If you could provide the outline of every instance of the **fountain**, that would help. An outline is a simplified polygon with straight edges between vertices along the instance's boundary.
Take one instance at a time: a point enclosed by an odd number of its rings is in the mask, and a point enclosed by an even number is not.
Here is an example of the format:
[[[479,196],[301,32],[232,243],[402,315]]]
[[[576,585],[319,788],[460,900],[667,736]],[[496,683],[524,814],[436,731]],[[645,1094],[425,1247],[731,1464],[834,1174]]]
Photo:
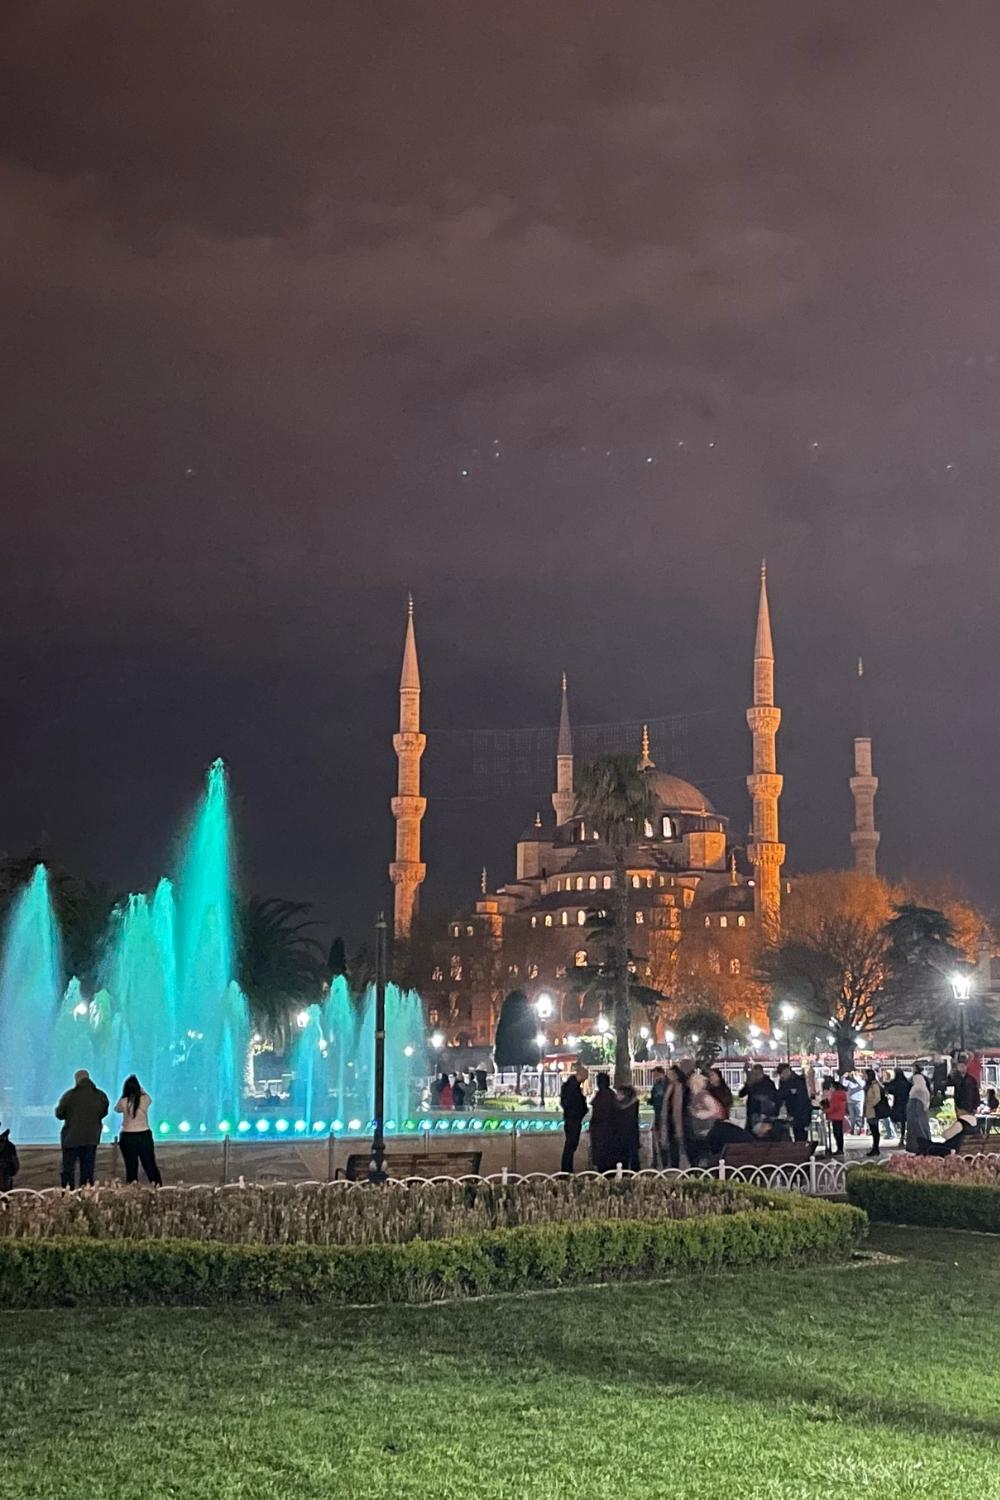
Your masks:
[[[272,1102],[247,1095],[247,1071],[250,1037],[248,1007],[236,981],[231,833],[226,770],[219,760],[208,771],[206,786],[184,840],[175,879],[162,878],[152,894],[133,893],[113,910],[90,996],[76,977],[63,974],[60,939],[45,868],[41,864],[11,905],[0,960],[0,1116],[21,1140],[55,1140],[58,1127],[51,1111],[77,1068],[87,1068],[114,1101],[125,1075],[134,1071],[152,1096],[157,1134],[203,1138],[251,1131],[251,1111],[261,1135],[270,1131]],[[276,1132],[364,1134],[371,1131],[375,991],[353,998],[344,976],[336,977],[322,1003],[306,1004],[297,1018],[289,1098],[273,1101]],[[387,991],[386,1131],[413,1129],[427,1057],[423,1010],[419,997],[390,985]]]

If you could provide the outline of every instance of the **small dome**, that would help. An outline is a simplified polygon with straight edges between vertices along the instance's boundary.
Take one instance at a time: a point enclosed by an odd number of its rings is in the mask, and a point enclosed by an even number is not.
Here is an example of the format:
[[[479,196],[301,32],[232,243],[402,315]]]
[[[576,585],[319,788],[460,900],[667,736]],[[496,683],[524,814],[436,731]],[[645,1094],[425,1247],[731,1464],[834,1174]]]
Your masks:
[[[669,812],[706,813],[714,813],[714,809],[710,800],[692,784],[679,777],[663,772],[654,770],[648,773],[650,783],[664,810]]]

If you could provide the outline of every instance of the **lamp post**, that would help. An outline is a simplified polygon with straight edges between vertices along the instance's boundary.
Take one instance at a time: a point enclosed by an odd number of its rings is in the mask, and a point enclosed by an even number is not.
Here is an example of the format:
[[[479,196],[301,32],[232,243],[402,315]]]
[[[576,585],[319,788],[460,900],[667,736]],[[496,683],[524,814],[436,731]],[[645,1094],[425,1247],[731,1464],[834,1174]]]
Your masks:
[[[387,928],[384,913],[380,913],[376,925],[375,962],[376,989],[374,1093],[373,1108],[374,1119],[369,1178],[372,1183],[384,1183],[386,1179],[384,1160],[385,1049],[386,951],[386,940]]]
[[[544,1052],[547,1039],[544,1030],[540,1027],[535,1039],[539,1050],[539,1066],[540,1104],[544,1109],[545,1099]],[[536,998],[534,1004],[535,1012],[540,1022],[548,1021],[554,1013],[554,1004],[551,996],[546,992],[540,992]]]
[[[795,1018],[797,1011],[796,1007],[787,1002],[782,1004],[780,1012],[782,1017],[786,1024],[786,1060],[789,1065],[791,1064],[791,1023]]]
[[[951,976],[951,982],[959,1013],[959,1050],[964,1053],[966,1047],[965,1030],[965,1006],[970,996],[971,984],[971,979],[968,973],[957,972]]]

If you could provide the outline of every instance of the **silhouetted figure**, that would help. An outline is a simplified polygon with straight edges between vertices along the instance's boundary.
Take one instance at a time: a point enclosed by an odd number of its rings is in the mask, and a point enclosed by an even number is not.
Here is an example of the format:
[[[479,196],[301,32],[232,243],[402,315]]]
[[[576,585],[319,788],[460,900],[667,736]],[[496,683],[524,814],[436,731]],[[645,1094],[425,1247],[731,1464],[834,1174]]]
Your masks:
[[[157,1186],[162,1185],[162,1178],[156,1161],[153,1135],[149,1123],[150,1096],[142,1088],[136,1075],[132,1074],[125,1079],[121,1096],[114,1111],[122,1116],[118,1142],[125,1167],[127,1184],[137,1182],[140,1163],[149,1183]]]
[[[55,1117],[63,1122],[61,1137],[62,1157],[61,1184],[64,1188],[75,1189],[78,1168],[80,1186],[93,1185],[97,1149],[103,1129],[103,1121],[109,1110],[108,1096],[93,1083],[87,1070],[82,1069],[75,1072],[75,1085],[60,1098],[55,1110]]]
[[[9,1128],[0,1133],[0,1192],[10,1191],[14,1186],[15,1179],[19,1169],[19,1160],[17,1150],[10,1138]]]
[[[801,1142],[807,1141],[812,1114],[812,1103],[804,1076],[795,1072],[787,1062],[779,1066],[777,1100],[779,1111],[783,1106],[791,1124],[794,1140]]]
[[[738,1096],[746,1099],[746,1129],[753,1134],[755,1125],[761,1120],[768,1120],[776,1116],[778,1111],[778,1099],[777,1090],[772,1079],[766,1075],[762,1066],[755,1063],[749,1071],[745,1082]]]
[[[580,1141],[583,1121],[589,1109],[583,1090],[582,1083],[587,1077],[587,1069],[581,1065],[564,1080],[560,1090],[560,1103],[564,1120],[564,1142],[560,1170],[565,1173],[573,1173],[575,1153]]]
[[[630,1085],[625,1085],[620,1092],[618,1108],[619,1112],[618,1129],[619,1136],[618,1159],[626,1170],[636,1172],[640,1170],[640,1145],[639,1100],[636,1090]]]
[[[590,1132],[592,1163],[596,1172],[606,1172],[615,1168],[618,1163],[619,1138],[618,1123],[619,1098],[611,1087],[610,1074],[601,1071],[596,1078],[596,1090],[592,1101]]]

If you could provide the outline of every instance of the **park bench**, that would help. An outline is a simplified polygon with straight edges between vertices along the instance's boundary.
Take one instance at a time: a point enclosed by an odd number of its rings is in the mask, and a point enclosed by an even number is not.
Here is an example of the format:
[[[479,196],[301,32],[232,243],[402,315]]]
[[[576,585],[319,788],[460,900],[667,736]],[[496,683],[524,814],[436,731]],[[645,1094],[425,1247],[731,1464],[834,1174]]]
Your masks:
[[[992,1130],[987,1133],[971,1132],[966,1135],[959,1149],[957,1154],[964,1156],[974,1156],[978,1154],[986,1154],[991,1155],[1000,1154],[1000,1135]]]
[[[816,1150],[816,1141],[796,1142],[755,1141],[755,1142],[731,1142],[724,1151],[723,1158],[727,1169],[750,1168],[765,1166],[781,1167],[809,1163]]]
[[[482,1151],[399,1152],[391,1151],[384,1155],[384,1169],[390,1178],[479,1175],[482,1157]],[[370,1174],[371,1152],[348,1154],[345,1166],[337,1169],[336,1176],[353,1182],[366,1181]]]

